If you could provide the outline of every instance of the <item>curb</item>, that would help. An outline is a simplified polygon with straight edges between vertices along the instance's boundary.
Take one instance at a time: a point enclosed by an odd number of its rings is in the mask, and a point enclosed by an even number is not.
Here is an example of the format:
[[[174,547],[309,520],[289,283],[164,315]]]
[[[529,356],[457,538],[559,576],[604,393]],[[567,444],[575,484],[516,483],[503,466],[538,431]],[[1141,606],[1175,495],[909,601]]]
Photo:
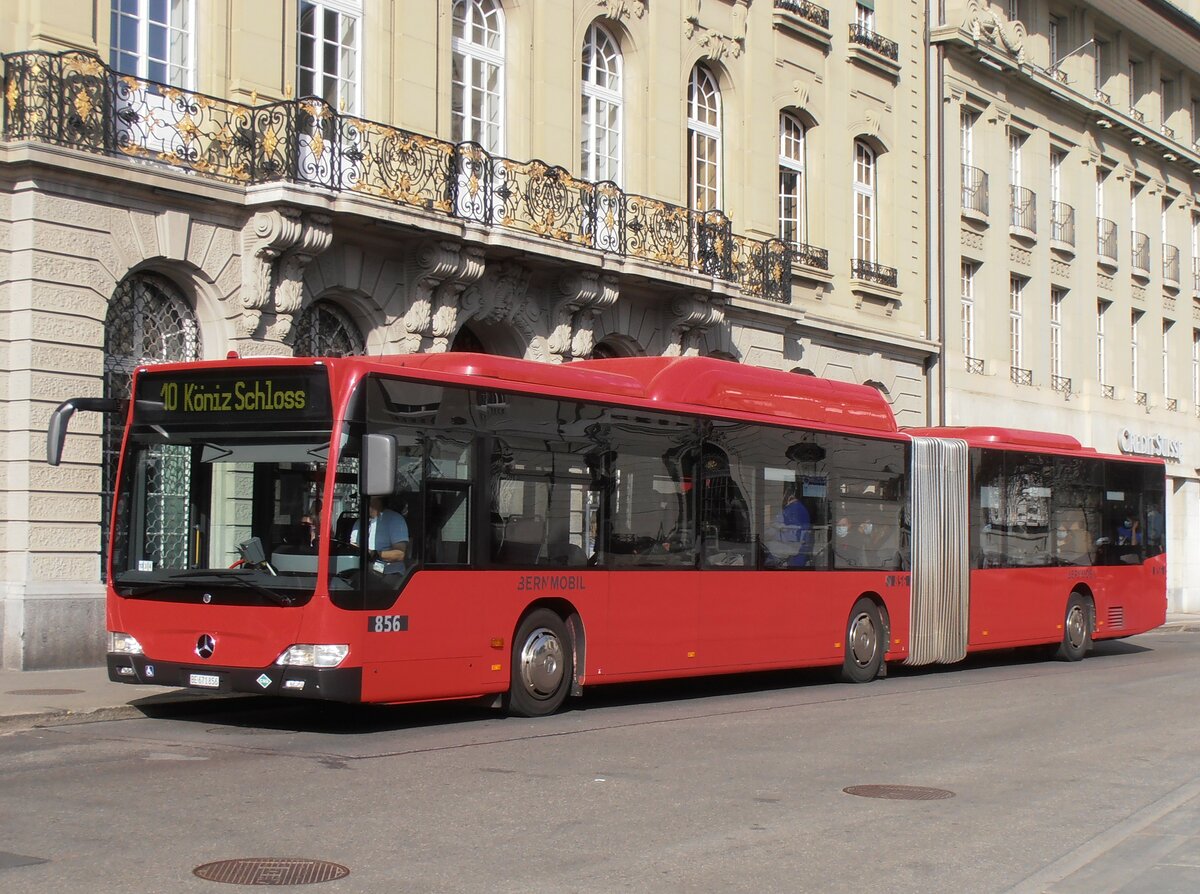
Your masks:
[[[53,709],[0,716],[0,734],[98,722],[139,719],[168,716],[182,717],[216,709],[219,702],[219,710],[240,710],[262,704],[258,696],[228,695],[196,696],[189,693],[184,696],[139,704],[134,703],[85,709]]]

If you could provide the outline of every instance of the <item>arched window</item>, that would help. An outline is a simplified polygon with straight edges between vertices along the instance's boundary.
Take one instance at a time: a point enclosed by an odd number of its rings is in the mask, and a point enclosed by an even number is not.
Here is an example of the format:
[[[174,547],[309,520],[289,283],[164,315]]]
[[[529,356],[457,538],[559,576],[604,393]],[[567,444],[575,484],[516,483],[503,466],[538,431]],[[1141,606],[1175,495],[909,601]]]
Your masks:
[[[858,140],[854,146],[854,168],[853,183],[855,228],[854,243],[854,259],[874,263],[876,259],[877,227],[876,156],[874,152],[864,141]]]
[[[127,399],[131,396],[131,379],[135,367],[156,363],[199,360],[201,348],[199,327],[193,308],[175,284],[158,274],[142,273],[128,277],[120,283],[110,303],[105,322],[104,359],[104,397]],[[187,506],[189,458],[172,445],[165,445],[147,459],[154,466],[146,472],[156,476],[156,494],[164,506]],[[102,466],[102,519],[106,522],[111,513],[123,421],[117,414],[105,414],[103,425]],[[181,549],[187,554],[188,519],[167,514],[165,510],[154,515],[146,540],[158,540],[161,555]],[[107,552],[108,524],[101,524],[101,557]],[[183,494],[182,500],[170,501],[167,496]]]
[[[605,27],[594,22],[588,30],[582,49],[581,124],[581,173],[584,178],[593,181],[610,180],[621,183],[623,92],[623,59],[617,42]]]
[[[696,65],[692,70],[688,91],[688,135],[689,203],[692,209],[702,211],[719,209],[721,202],[721,100],[719,88],[713,75],[703,65]]]
[[[296,318],[293,328],[294,335],[293,352],[295,356],[334,357],[361,355],[365,353],[365,344],[359,329],[346,313],[329,301],[318,301],[308,307]]]
[[[452,16],[452,138],[454,142],[475,141],[490,153],[502,154],[504,150],[504,15],[499,0],[455,0]]]
[[[793,113],[783,112],[780,117],[779,154],[779,237],[793,246],[798,246],[807,242],[806,222],[805,127]]]

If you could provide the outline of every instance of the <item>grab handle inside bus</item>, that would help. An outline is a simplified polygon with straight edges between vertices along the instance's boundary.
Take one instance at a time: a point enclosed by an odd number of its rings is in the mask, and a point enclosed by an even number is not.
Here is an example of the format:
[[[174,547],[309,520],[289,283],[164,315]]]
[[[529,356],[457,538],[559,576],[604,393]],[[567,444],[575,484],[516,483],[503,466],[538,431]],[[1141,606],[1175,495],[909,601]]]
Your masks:
[[[364,436],[363,449],[363,465],[361,491],[367,496],[381,496],[393,493],[395,489],[397,445],[394,436],[378,433],[369,433]]]
[[[76,410],[92,411],[109,413],[123,410],[125,402],[115,398],[73,398],[60,404],[53,413],[49,423],[47,435],[47,463],[56,467],[60,463],[69,421]]]

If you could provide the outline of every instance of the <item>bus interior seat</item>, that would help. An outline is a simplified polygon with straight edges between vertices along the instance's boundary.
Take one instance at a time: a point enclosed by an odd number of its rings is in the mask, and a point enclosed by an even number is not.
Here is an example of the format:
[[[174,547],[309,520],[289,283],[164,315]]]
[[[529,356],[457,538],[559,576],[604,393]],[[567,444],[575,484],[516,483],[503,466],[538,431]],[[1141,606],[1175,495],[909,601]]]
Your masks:
[[[497,553],[497,561],[508,564],[535,564],[541,551],[545,528],[544,520],[537,516],[513,516],[506,521],[504,532],[504,539]]]

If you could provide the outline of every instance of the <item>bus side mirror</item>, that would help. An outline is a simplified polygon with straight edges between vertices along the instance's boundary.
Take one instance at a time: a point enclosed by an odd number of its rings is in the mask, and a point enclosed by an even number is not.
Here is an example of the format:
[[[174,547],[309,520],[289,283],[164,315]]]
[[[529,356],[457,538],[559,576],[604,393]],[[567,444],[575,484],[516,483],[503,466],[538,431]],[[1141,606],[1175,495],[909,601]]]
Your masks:
[[[392,494],[395,490],[397,445],[395,438],[389,434],[369,433],[363,437],[363,464],[361,492],[368,496],[380,496]]]
[[[125,402],[117,399],[107,398],[73,398],[60,404],[52,414],[47,433],[47,461],[49,465],[56,466],[60,463],[69,421],[77,409],[80,410],[102,412],[119,412],[123,410]]]

